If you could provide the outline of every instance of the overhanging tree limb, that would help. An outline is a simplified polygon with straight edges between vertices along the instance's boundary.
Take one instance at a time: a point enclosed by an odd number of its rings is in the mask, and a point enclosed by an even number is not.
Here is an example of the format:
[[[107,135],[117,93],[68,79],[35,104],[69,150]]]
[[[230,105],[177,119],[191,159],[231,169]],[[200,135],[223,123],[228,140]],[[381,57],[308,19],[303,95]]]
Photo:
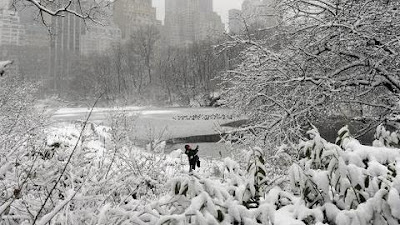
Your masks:
[[[80,18],[85,19],[89,18],[89,15],[85,15],[74,10],[71,10],[70,8],[73,2],[70,0],[68,2],[66,5],[58,9],[54,10],[52,10],[42,4],[36,0],[25,0],[29,2],[30,2],[34,5],[41,11],[45,12],[50,15],[53,16],[59,16],[63,17],[65,13],[71,14]],[[80,4],[79,0],[77,0],[79,5],[81,5]]]

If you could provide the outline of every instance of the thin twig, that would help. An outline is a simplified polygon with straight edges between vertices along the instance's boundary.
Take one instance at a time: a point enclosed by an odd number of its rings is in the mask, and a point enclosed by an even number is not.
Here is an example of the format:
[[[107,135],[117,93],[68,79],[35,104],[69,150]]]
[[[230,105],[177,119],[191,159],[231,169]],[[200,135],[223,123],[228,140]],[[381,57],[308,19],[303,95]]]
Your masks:
[[[48,194],[45,200],[34,219],[33,224],[34,225],[38,219],[40,214],[44,208],[47,202],[50,198],[52,193],[56,188],[58,184],[62,178],[76,150],[83,135],[84,131],[94,109],[94,108],[99,100],[100,100],[104,93],[102,93],[96,100],[91,108],[91,109],[86,119],[83,124],[80,134],[72,151],[61,173],[56,182]]]

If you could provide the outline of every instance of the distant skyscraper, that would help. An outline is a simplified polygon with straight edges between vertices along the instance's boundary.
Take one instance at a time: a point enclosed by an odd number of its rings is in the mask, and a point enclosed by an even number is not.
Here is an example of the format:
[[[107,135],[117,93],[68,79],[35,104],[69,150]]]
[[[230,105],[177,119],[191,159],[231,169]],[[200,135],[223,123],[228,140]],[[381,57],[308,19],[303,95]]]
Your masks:
[[[13,60],[14,62],[9,70],[13,72],[13,73],[17,73],[19,69],[20,62],[18,56],[19,56],[24,43],[23,41],[25,32],[24,28],[20,23],[20,18],[17,12],[12,10],[8,10],[8,2],[0,5],[0,60]]]
[[[121,39],[121,31],[115,24],[111,23],[111,24],[104,26],[96,24],[88,24],[83,33],[81,37],[81,52],[83,55],[87,55],[95,53],[103,53],[111,48],[113,44],[118,43]]]
[[[244,27],[244,22],[241,14],[241,10],[236,9],[233,9],[229,10],[229,32],[235,34],[239,34],[243,32],[245,25]]]
[[[246,27],[249,29],[263,29],[270,28],[278,24],[278,17],[274,8],[275,0],[245,0],[242,4],[242,10],[233,9],[229,11],[229,32],[235,34],[242,34],[246,31]]]
[[[45,26],[40,18],[40,16],[38,8],[32,5],[30,6],[26,4],[22,6],[17,8],[20,16],[20,22],[22,26],[23,24],[25,30],[24,47],[21,51],[19,58],[20,66],[19,71],[22,76],[28,79],[39,81],[43,81],[47,82],[49,79],[49,63],[50,34],[47,27]]]
[[[152,0],[116,0],[113,5],[113,16],[115,24],[121,29],[122,37],[124,39],[128,38],[133,32],[142,26],[151,25],[161,25],[161,22],[156,19],[156,9],[152,5]]]
[[[266,28],[274,26],[277,24],[277,16],[274,15],[275,11],[274,6],[275,0],[245,0],[242,4],[242,11],[241,15],[244,20],[249,27],[258,28]]]
[[[198,3],[200,7],[199,8],[200,11],[203,12],[212,12],[213,10],[213,0],[200,0]]]
[[[221,19],[213,10],[212,6],[213,0],[166,0],[165,9],[165,27],[167,39],[169,45],[180,46],[207,39],[214,37],[224,31],[224,26],[221,21]]]
[[[47,28],[40,19],[39,10],[34,6],[29,6],[25,5],[18,10],[20,14],[20,23],[24,26],[25,30],[25,45],[29,46],[42,47],[50,47],[50,36]]]
[[[41,21],[35,21],[35,17],[37,16],[39,11],[37,7],[27,5],[27,3],[23,4],[19,4],[15,3],[14,8],[10,9],[9,1],[5,0],[0,0],[0,36],[1,58],[13,60],[13,69],[21,78],[39,81],[43,78],[46,78],[48,73],[49,57],[49,47],[50,42],[49,33]]]
[[[25,31],[24,27],[20,24],[20,18],[17,12],[10,10],[4,9],[0,9],[0,46],[10,45],[15,46],[19,46],[23,45],[23,38],[24,40]]]
[[[11,0],[0,0],[0,10],[3,9],[9,9],[11,4]]]
[[[56,90],[61,90],[66,87],[68,81],[70,77],[71,69],[71,63],[78,58],[80,54],[81,42],[81,34],[83,27],[83,23],[82,19],[70,14],[68,14],[62,17],[51,17],[51,35],[52,33],[50,44],[50,75],[52,78],[53,88]],[[78,10],[79,12],[79,7],[77,3],[73,2],[71,6],[73,10]]]

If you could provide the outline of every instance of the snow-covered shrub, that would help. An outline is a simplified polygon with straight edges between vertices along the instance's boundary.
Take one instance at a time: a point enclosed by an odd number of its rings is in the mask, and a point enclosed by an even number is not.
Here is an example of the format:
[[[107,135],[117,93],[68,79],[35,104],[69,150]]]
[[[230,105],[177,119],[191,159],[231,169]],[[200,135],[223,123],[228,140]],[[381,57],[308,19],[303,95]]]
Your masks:
[[[288,169],[293,162],[297,159],[298,153],[295,144],[290,143],[286,144],[281,144],[277,147],[276,143],[272,142],[267,143],[265,138],[261,139],[256,135],[250,135],[246,132],[232,132],[234,133],[229,133],[224,137],[226,142],[232,144],[233,148],[231,151],[234,159],[240,163],[243,164],[243,163],[248,164],[249,160],[255,152],[263,158],[266,168],[267,176],[273,179],[277,178],[279,176],[283,176],[287,174]],[[248,149],[244,149],[245,146]]]
[[[400,178],[398,174],[400,159],[400,150],[392,148],[364,146],[350,136],[346,126],[339,131],[336,145],[329,143],[320,137],[316,128],[308,132],[312,138],[308,141],[299,143],[302,156],[299,164],[293,164],[290,171],[291,186],[294,193],[300,195],[307,209],[314,209],[323,213],[323,220],[319,219],[318,222],[326,222],[330,224],[398,224],[400,220],[398,212],[398,203],[395,199],[399,199],[399,187]]]
[[[248,168],[243,168],[236,162],[228,157],[224,161],[223,178],[216,179],[196,173],[192,175],[177,176],[168,183],[169,191],[166,195],[146,206],[136,207],[134,211],[126,212],[122,212],[118,215],[127,215],[127,223],[148,224],[285,224],[289,221],[293,222],[296,219],[286,218],[279,222],[275,223],[274,215],[277,209],[281,209],[295,201],[295,197],[277,188],[273,189],[267,196],[263,188],[263,184],[267,182],[265,175],[265,167],[262,157],[259,152],[255,151],[250,161]]]
[[[117,149],[115,147],[111,128],[88,123],[83,130],[82,123],[62,124],[58,127],[48,128],[46,132],[47,136],[43,148],[30,154],[22,154],[17,161],[4,162],[1,171],[0,182],[2,186],[0,200],[0,223],[15,224],[32,224],[34,220],[36,224],[45,224],[51,220],[51,224],[116,224],[122,221],[130,221],[130,215],[145,209],[148,204],[166,194],[169,190],[166,185],[171,177],[187,174],[188,164],[186,156],[176,157],[148,152],[135,147],[119,144]],[[222,167],[212,160],[202,159],[202,166],[199,171],[206,176],[212,173],[213,166]]]
[[[130,146],[130,141],[123,139],[124,132],[90,123],[83,128],[81,122],[48,129],[46,138],[42,148],[32,147],[38,145],[26,145],[29,154],[21,154],[9,161],[2,160],[0,172],[1,193],[0,198],[0,223],[13,224],[211,224],[272,224],[276,225],[297,224],[317,225],[328,224],[333,225],[362,224],[399,224],[400,180],[399,170],[400,150],[393,147],[376,147],[364,146],[351,137],[346,127],[339,131],[339,136],[335,144],[328,142],[322,138],[316,128],[309,131],[310,140],[298,143],[299,157],[298,163],[293,163],[289,171],[290,189],[276,185],[282,181],[283,168],[293,159],[286,157],[287,145],[272,151],[255,147],[243,154],[243,160],[239,162],[227,157],[223,161],[202,159],[202,165],[193,175],[188,174],[188,163],[187,158],[180,149],[168,155],[145,151]],[[271,156],[266,153],[276,152]]]
[[[216,180],[206,179],[195,175],[193,176],[186,176],[172,180],[169,184],[170,188],[170,193],[166,196],[155,202],[148,208],[144,208],[141,213],[136,213],[130,220],[130,222],[135,222],[139,224],[257,224],[257,220],[267,225],[269,221],[269,211],[265,210],[261,208],[250,210],[241,204],[234,196],[235,188],[226,183],[222,183]],[[237,193],[239,196],[241,193]]]
[[[37,85],[27,83],[14,77],[7,77],[6,79],[2,79],[0,83],[0,143],[1,153],[0,158],[5,159],[5,152],[8,154],[15,151],[25,144],[25,141],[40,138],[41,130],[43,127],[43,116],[41,112],[37,112],[34,108],[35,101],[34,100],[37,89]]]
[[[373,146],[382,147],[380,146],[385,146],[389,147],[393,146],[400,147],[400,132],[397,130],[396,130],[392,132],[388,131],[383,124],[380,124],[376,129],[375,137],[375,141],[373,142]]]
[[[0,182],[0,215],[9,214],[20,208],[13,209],[8,206],[18,201],[25,192],[27,186],[31,185],[30,178],[35,176],[34,169],[36,160],[25,160],[28,158],[44,158],[49,157],[50,149],[46,150],[43,146],[43,129],[45,121],[45,117],[42,112],[35,109],[35,97],[37,85],[27,83],[13,76],[8,76],[0,81],[0,86]],[[21,215],[12,215],[16,217]]]
[[[295,159],[294,156],[297,155],[291,152],[295,150],[290,147],[286,145],[282,145],[272,150],[270,149],[265,149],[258,147],[251,147],[250,150],[246,150],[242,149],[241,151],[236,150],[232,150],[233,154],[232,155],[233,160],[237,162],[242,168],[245,168],[246,172],[249,173],[250,178],[253,173],[254,184],[261,185],[264,192],[270,189],[275,185],[279,185],[283,189],[288,183],[286,177],[288,173],[288,170],[292,163]]]
[[[148,204],[144,204],[135,200],[128,201],[124,204],[103,206],[98,217],[110,223],[165,224],[273,224],[277,225],[296,224],[399,224],[399,192],[400,176],[396,173],[399,169],[397,163],[400,159],[400,150],[393,148],[364,146],[350,136],[346,127],[339,131],[339,135],[336,144],[330,143],[323,139],[315,128],[308,132],[311,137],[309,141],[302,141],[298,146],[300,153],[299,163],[293,164],[290,170],[290,183],[291,189],[286,190],[276,186],[260,149],[255,148],[248,157],[249,163],[245,169],[239,163],[227,157],[224,161],[222,177],[218,178],[208,177],[203,173],[195,173],[191,175],[183,175],[176,170],[169,175],[178,174],[167,185],[168,192]]]
[[[158,177],[153,179],[146,171],[146,165],[154,169],[154,163],[143,157],[135,158],[140,161],[136,165],[131,160],[129,165],[123,161],[118,160],[114,163],[113,152],[106,151],[103,139],[108,137],[106,128],[90,124],[83,129],[79,123],[75,125],[65,125],[61,128],[52,128],[47,131],[48,136],[46,142],[39,146],[26,142],[18,155],[14,155],[13,160],[5,161],[1,167],[1,175],[0,182],[2,187],[0,201],[0,209],[1,221],[11,224],[31,223],[44,224],[51,220],[54,223],[71,220],[71,224],[81,224],[96,218],[96,210],[100,208],[105,204],[118,204],[125,201],[129,197],[139,197],[143,195],[149,196],[156,191],[156,180],[162,180]],[[132,174],[143,172],[139,170],[144,171],[140,177]],[[132,164],[139,169],[132,169]]]

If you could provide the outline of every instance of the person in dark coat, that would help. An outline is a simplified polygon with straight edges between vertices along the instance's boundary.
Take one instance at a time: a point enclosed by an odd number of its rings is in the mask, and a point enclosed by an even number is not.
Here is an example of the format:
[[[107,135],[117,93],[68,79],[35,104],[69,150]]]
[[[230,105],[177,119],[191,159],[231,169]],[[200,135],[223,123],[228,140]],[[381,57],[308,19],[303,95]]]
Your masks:
[[[189,155],[188,156],[189,164],[189,172],[192,172],[190,171],[195,170],[196,164],[199,168],[200,166],[200,162],[198,154],[197,156],[199,146],[195,146],[197,147],[194,149],[191,148],[190,145],[185,145],[185,154]]]

